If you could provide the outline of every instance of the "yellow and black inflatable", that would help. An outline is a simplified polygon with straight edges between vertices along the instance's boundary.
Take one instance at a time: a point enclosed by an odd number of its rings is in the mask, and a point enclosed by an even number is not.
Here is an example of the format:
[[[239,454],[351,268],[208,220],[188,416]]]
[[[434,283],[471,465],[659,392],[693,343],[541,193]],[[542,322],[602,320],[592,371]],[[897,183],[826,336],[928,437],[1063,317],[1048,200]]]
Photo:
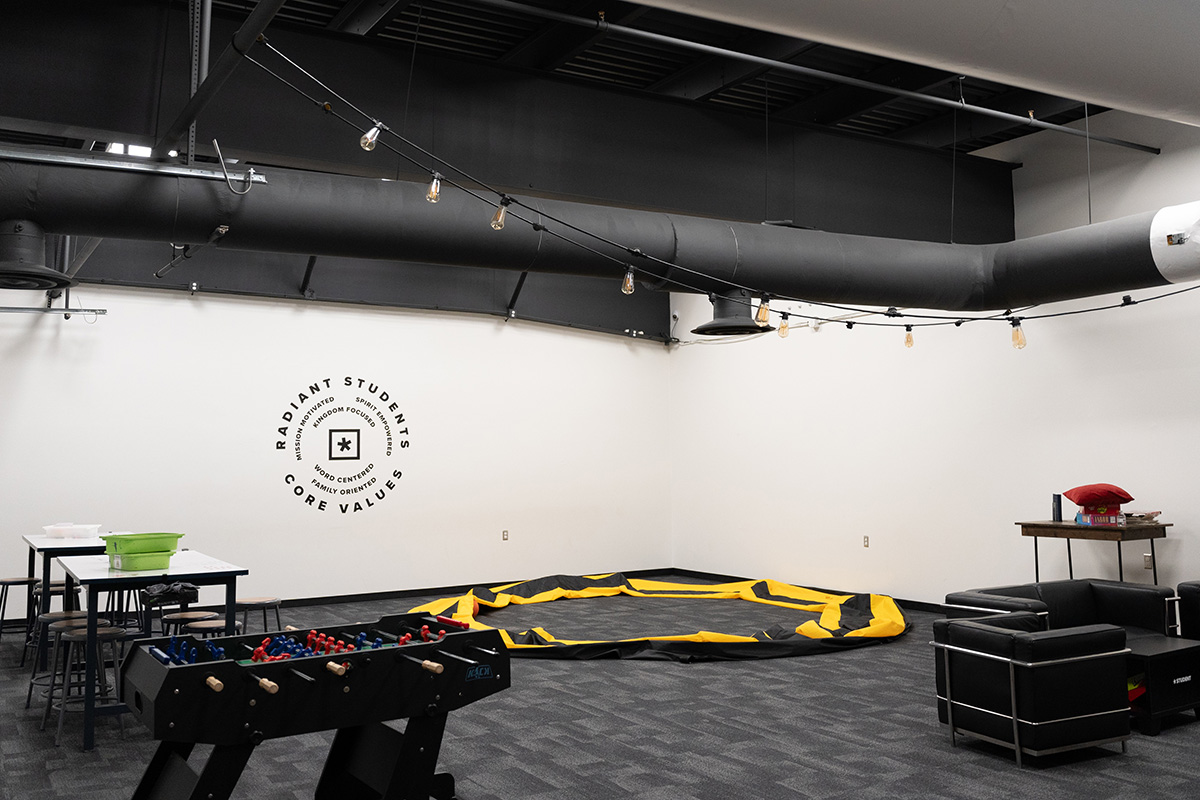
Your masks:
[[[477,586],[462,596],[438,599],[411,611],[451,616],[475,629],[491,628],[478,620],[481,610],[567,599],[599,598],[620,595],[648,598],[735,599],[793,609],[808,619],[793,628],[780,624],[745,635],[704,631],[688,634],[605,640],[561,640],[539,626],[515,634],[503,629],[499,630],[512,656],[573,659],[616,658],[668,659],[683,661],[725,660],[809,655],[890,641],[904,634],[910,627],[897,603],[890,597],[872,594],[834,594],[770,580],[748,580],[716,584],[676,583],[626,577],[620,573],[586,576],[552,576],[487,588]]]

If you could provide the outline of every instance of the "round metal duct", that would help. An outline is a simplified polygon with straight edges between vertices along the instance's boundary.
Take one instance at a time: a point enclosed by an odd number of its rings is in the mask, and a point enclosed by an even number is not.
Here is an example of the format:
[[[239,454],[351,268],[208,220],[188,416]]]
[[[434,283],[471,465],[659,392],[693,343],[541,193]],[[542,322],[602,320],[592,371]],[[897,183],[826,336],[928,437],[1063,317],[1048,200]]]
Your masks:
[[[751,296],[744,290],[738,290],[727,295],[714,295],[711,299],[713,306],[713,319],[692,330],[692,334],[711,336],[722,336],[756,334],[772,331],[775,327],[758,325],[754,319]]]
[[[28,220],[6,220],[0,224],[0,289],[19,290],[47,290],[74,286],[76,282],[63,273],[48,267],[44,263],[45,243],[43,231],[39,225]]]

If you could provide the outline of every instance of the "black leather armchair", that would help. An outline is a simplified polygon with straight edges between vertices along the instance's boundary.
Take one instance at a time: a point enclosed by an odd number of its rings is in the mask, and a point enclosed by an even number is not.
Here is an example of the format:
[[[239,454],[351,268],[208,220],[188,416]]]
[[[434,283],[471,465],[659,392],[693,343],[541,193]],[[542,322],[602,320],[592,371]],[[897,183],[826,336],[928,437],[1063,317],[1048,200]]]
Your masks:
[[[1181,636],[1191,639],[1200,639],[1200,581],[1191,581],[1178,584],[1177,590],[1179,606],[1178,610]]]
[[[1043,755],[1072,749],[1121,742],[1123,753],[1130,734],[1130,714],[1126,687],[1125,630],[1117,625],[1093,624],[1055,630],[1041,630],[1042,619],[1033,612],[1022,611],[975,619],[946,619],[933,622],[939,721],[949,725],[952,745],[960,733],[1014,749],[1018,766],[1022,766],[1022,755]]]
[[[1103,623],[1124,627],[1128,638],[1170,635],[1173,622],[1173,590],[1164,587],[1100,580],[1082,580],[1055,581],[986,588],[948,594],[945,599],[948,616],[962,617],[993,613],[997,611],[1028,611],[1043,616],[1045,628],[1054,630]],[[1200,638],[1200,583],[1196,583],[1196,606],[1198,620],[1194,629]]]

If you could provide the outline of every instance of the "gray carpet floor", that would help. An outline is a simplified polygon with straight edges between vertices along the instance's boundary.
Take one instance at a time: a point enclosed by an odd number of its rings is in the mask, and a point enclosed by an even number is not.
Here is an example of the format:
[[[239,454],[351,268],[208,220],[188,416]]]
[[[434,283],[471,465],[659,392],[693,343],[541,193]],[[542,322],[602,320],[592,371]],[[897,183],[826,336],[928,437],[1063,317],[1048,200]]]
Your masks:
[[[450,714],[438,767],[455,775],[461,800],[739,800],[743,798],[1089,798],[1194,798],[1197,794],[1195,755],[1200,744],[1200,725],[1190,713],[1168,720],[1158,737],[1135,734],[1125,755],[1116,745],[1030,760],[1018,770],[1009,751],[965,739],[954,749],[935,712],[930,612],[907,611],[913,630],[889,644],[798,658],[729,662],[513,660],[511,688]],[[52,725],[39,731],[41,709],[23,709],[29,671],[18,667],[21,652],[19,637],[6,634],[0,647],[0,797],[4,800],[128,799],[157,745],[143,726],[127,715],[123,735],[114,717],[100,720],[95,750],[82,753],[80,715],[68,716],[62,747],[54,747]],[[670,602],[621,598],[559,602],[498,611],[487,622],[516,629],[539,624],[564,639],[608,632],[618,636],[703,629],[748,633],[782,620],[773,607],[735,601]],[[234,796],[240,798],[311,798],[332,734],[325,732],[263,742],[256,750]],[[304,628],[377,619],[380,615],[407,611],[425,598],[284,608],[284,623]]]

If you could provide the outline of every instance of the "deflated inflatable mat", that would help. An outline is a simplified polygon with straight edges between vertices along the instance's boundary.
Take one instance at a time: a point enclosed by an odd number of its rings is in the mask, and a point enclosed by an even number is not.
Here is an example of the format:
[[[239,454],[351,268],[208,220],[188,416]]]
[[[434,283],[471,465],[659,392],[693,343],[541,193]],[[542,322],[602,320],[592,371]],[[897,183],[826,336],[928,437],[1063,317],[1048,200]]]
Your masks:
[[[425,603],[411,611],[449,616],[476,629],[496,628],[517,607],[560,600],[644,598],[636,603],[637,610],[623,612],[609,618],[619,628],[659,625],[666,629],[652,634],[616,629],[577,638],[562,638],[537,625],[518,632],[500,627],[500,633],[512,656],[575,659],[612,658],[666,659],[682,661],[728,660],[812,655],[890,641],[906,633],[910,626],[893,598],[872,594],[835,594],[769,580],[750,580],[716,584],[667,582],[626,577],[620,573],[585,576],[552,576],[488,588],[474,587],[466,594]],[[753,613],[758,623],[775,620],[761,629],[746,626],[738,633],[716,632],[694,626],[705,624],[705,600],[744,601],[773,607]],[[568,623],[574,610],[585,617],[589,612],[571,603],[565,614],[549,614],[572,631],[576,626]],[[666,614],[654,612],[659,603],[674,603],[664,607]],[[496,626],[484,624],[480,618],[493,616]],[[683,600],[690,613],[681,613]],[[534,610],[517,616],[536,616]]]

